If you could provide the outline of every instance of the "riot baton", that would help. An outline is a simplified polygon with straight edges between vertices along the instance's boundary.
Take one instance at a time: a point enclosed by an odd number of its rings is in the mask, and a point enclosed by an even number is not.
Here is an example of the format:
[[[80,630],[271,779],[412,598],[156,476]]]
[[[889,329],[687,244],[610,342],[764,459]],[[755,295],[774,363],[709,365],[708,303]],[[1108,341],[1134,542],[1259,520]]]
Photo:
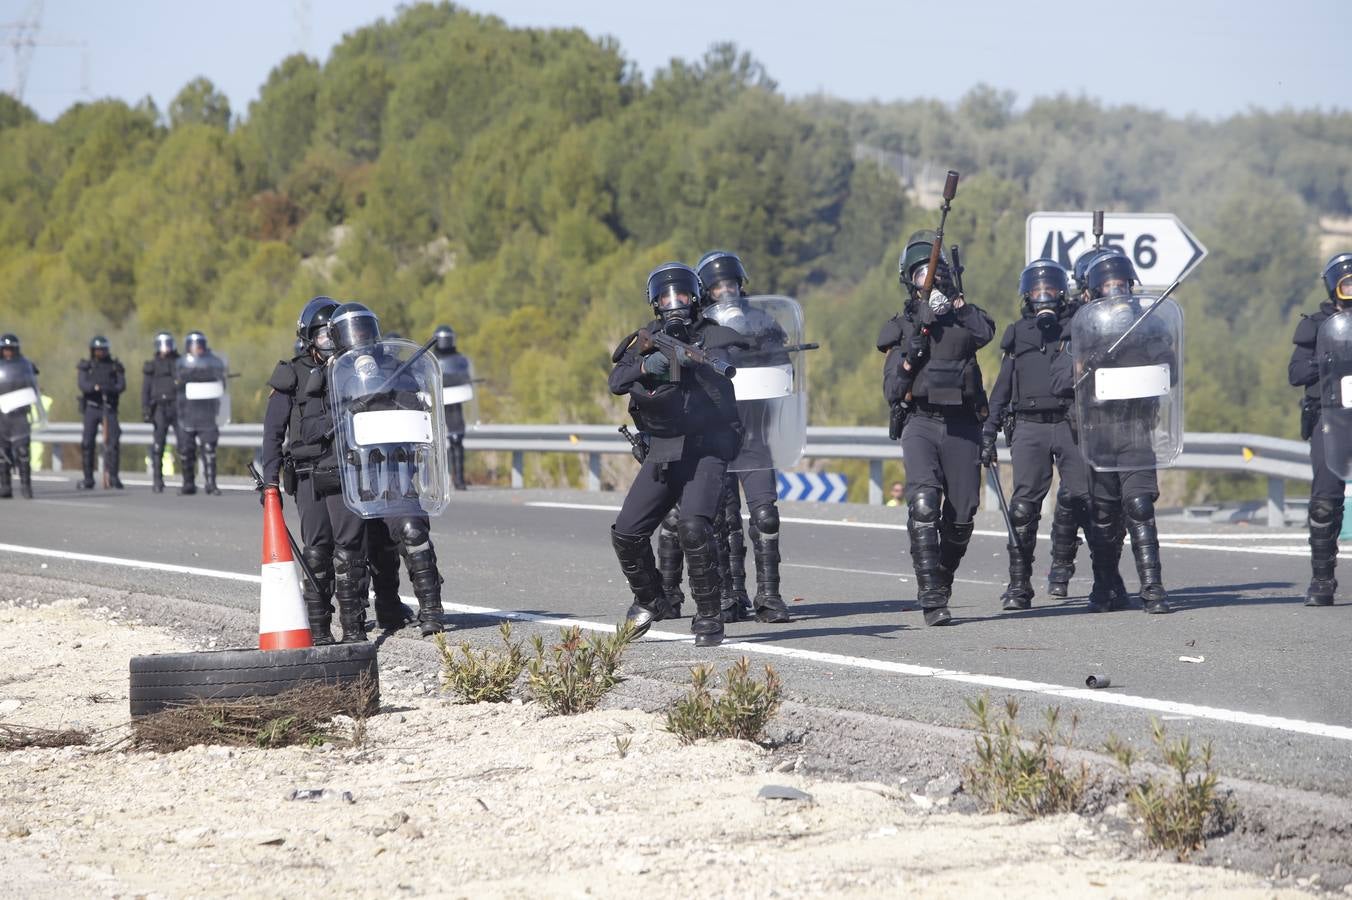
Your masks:
[[[960,249],[959,245],[955,244],[950,247],[953,268],[952,275],[953,273],[954,284],[959,296],[964,296],[964,291],[962,278],[965,268],[961,263]]]
[[[109,468],[110,456],[109,433],[110,435],[109,412],[105,396],[103,400],[102,430],[103,452],[103,468],[101,480],[102,488],[106,490],[110,488],[110,472]]]
[[[1151,306],[1124,331],[1102,355],[1103,360],[1109,358],[1117,349],[1162,303],[1181,283],[1184,276],[1180,276],[1159,296]],[[1087,369],[1074,381],[1073,388],[1077,389],[1094,369]]]
[[[283,528],[295,560],[311,588],[318,596],[323,596],[324,592],[319,585],[315,575],[304,558],[288,527],[283,519]],[[266,486],[260,473],[252,460],[248,464],[248,469],[255,481],[257,490],[261,493]]]
[[[1102,245],[1102,239],[1104,231],[1104,210],[1093,210],[1092,227],[1094,238],[1094,249],[1100,249]]]
[[[1000,481],[997,462],[987,467],[988,479],[992,484],[997,495],[998,502],[1007,530],[1010,546],[1019,548],[1021,558],[1023,554],[1023,549],[1015,533],[1001,481]]]

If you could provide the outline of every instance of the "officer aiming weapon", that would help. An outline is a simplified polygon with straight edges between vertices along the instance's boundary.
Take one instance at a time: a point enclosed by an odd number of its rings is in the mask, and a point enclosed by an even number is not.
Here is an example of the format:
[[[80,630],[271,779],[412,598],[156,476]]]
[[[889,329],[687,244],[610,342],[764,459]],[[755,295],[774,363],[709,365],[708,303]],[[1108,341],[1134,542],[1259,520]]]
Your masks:
[[[1105,361],[1111,358],[1120,345],[1157,309],[1182,282],[1184,276],[1180,276],[1119,336],[1099,357],[1100,361]],[[1096,370],[1097,366],[1087,366],[1073,384],[1076,390],[1090,374]]]
[[[323,592],[318,584],[316,576],[310,568],[284,520],[283,527],[286,534],[294,559],[299,566],[311,589],[321,596]],[[255,482],[256,488],[260,495],[260,504],[262,501],[262,494],[266,487],[261,475],[253,461],[249,461],[248,469]]]
[[[720,375],[730,378],[736,374],[736,368],[725,360],[711,354],[706,353],[703,349],[680,340],[662,331],[655,331],[645,328],[637,332],[638,349],[640,353],[660,352],[668,358],[672,364],[672,381],[679,381],[682,361],[692,362],[697,365],[708,364]]]

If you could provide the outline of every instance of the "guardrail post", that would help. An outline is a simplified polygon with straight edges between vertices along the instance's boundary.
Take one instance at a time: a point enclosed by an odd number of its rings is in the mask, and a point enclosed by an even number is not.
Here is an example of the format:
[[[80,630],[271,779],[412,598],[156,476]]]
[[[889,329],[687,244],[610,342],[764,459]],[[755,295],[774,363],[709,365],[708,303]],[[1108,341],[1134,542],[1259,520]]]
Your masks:
[[[586,454],[587,466],[587,474],[586,479],[588,491],[597,492],[601,491],[601,454],[594,452]]]
[[[868,501],[870,505],[876,506],[883,504],[883,459],[870,459],[869,464],[869,486]]]
[[[524,451],[512,451],[511,460],[511,486],[515,489],[519,489],[524,487]]]
[[[1286,523],[1284,516],[1285,496],[1284,479],[1277,477],[1269,477],[1267,481],[1268,487],[1268,516],[1267,521],[1268,527],[1284,527]]]

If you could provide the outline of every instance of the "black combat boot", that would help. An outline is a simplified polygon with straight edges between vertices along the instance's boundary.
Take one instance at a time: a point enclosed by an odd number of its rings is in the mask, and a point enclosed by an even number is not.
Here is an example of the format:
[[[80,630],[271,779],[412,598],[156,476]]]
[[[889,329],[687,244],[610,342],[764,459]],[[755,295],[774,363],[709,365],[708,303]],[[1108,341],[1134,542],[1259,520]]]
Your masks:
[[[191,435],[184,435],[189,444],[185,447],[180,447],[179,454],[179,459],[182,476],[182,484],[178,490],[178,495],[195,495],[197,491],[195,480],[196,472],[196,461],[195,438]]]
[[[729,572],[732,590],[742,608],[751,608],[752,604],[747,589],[746,544],[742,528],[740,504],[734,514],[730,506],[725,511],[727,522],[727,537]]]
[[[444,611],[441,598],[441,590],[442,580],[438,570],[435,552],[429,543],[426,548],[406,554],[406,560],[415,596],[419,605],[417,616],[421,634],[427,636],[443,632],[445,628],[443,621]]]
[[[32,476],[31,463],[28,457],[24,456],[20,456],[18,470],[19,470],[20,492],[21,496],[25,499],[33,499],[32,482]]]
[[[217,469],[217,451],[215,446],[203,446],[203,459],[204,491],[207,495],[218,496],[222,494],[216,483]]]
[[[367,595],[369,591],[368,574],[365,559],[358,554],[353,554],[340,547],[334,550],[335,594],[342,633],[341,643],[359,643],[368,640],[365,615]]]
[[[661,581],[652,552],[650,539],[646,536],[626,534],[615,531],[612,525],[612,543],[618,560],[632,592],[634,600],[626,612],[625,618],[633,627],[635,637],[643,636],[654,622],[660,620],[664,611],[665,603],[663,598]]]
[[[1154,514],[1153,500],[1149,497],[1140,496],[1127,499],[1124,504],[1126,515],[1126,524],[1131,537],[1132,548],[1140,584],[1140,596],[1145,612],[1152,614],[1164,614],[1171,611],[1167,593],[1162,584],[1157,527]]]
[[[119,477],[120,463],[120,455],[117,450],[110,448],[105,448],[105,464],[108,481],[108,487],[111,489],[123,490],[124,486]]]
[[[695,647],[715,646],[722,642],[724,634],[720,593],[721,587],[717,565],[717,553],[712,525],[706,519],[683,520],[680,527],[681,542],[689,570],[689,583],[695,611],[690,630],[695,636]]]
[[[1051,566],[1048,578],[1048,596],[1065,598],[1068,594],[1068,585],[1075,572],[1075,561],[1080,542],[1078,532],[1082,525],[1087,529],[1083,512],[1084,505],[1082,501],[1058,493],[1051,526]]]
[[[1312,578],[1306,593],[1304,605],[1313,607],[1333,605],[1338,585],[1335,576],[1337,544],[1342,525],[1344,508],[1342,501],[1315,497],[1310,500],[1308,516],[1309,538],[1311,557]]]
[[[93,446],[87,447],[82,446],[81,450],[83,478],[82,482],[77,482],[77,489],[86,490],[92,490],[95,486],[94,477],[93,477],[95,457],[95,450]]]
[[[751,530],[756,577],[757,592],[754,601],[756,621],[766,623],[787,623],[791,620],[788,608],[780,593],[780,569],[779,522],[777,510],[773,507],[766,507],[753,512]]]
[[[151,448],[152,490],[155,493],[162,493],[165,487],[163,477],[163,454],[166,447],[162,444],[154,444]]]
[[[681,608],[685,598],[681,588],[684,565],[684,558],[676,529],[677,513],[674,507],[673,511],[664,518],[658,532],[657,566],[660,576],[662,595],[664,603],[658,620],[681,618]]]
[[[452,471],[453,486],[456,491],[463,491],[467,489],[464,472],[465,454],[463,442],[463,438],[450,442],[450,460]]]
[[[11,472],[9,465],[0,461],[0,498],[4,499],[13,498]]]
[[[1120,558],[1122,550],[1123,530],[1119,510],[1116,515],[1105,521],[1094,520],[1088,533],[1093,581],[1086,608],[1092,612],[1105,612],[1127,608],[1127,595],[1120,573]]]
[[[303,589],[302,593],[311,630],[312,643],[316,646],[334,644],[331,629],[333,609],[331,600],[334,592],[334,573],[332,557],[322,551],[308,547],[302,550],[302,556],[316,584],[312,585],[308,578],[303,580]]]
[[[742,606],[732,584],[730,565],[730,554],[727,542],[726,517],[723,498],[721,496],[713,524],[715,557],[720,589],[720,614],[725,624],[750,619],[751,610]]]
[[[918,491],[910,506],[907,526],[910,542],[910,551],[918,589],[917,598],[927,626],[944,625],[951,622],[952,617],[947,607],[951,594],[951,579],[954,568],[945,576],[941,568],[941,543],[938,522],[937,491],[935,497],[923,496]]]
[[[1007,611],[1029,610],[1034,594],[1031,579],[1037,535],[1036,529],[1039,519],[1037,506],[1028,500],[1018,499],[1009,506],[1009,515],[1015,543],[1008,544],[1010,580],[1007,589],[1001,597],[1002,609]]]

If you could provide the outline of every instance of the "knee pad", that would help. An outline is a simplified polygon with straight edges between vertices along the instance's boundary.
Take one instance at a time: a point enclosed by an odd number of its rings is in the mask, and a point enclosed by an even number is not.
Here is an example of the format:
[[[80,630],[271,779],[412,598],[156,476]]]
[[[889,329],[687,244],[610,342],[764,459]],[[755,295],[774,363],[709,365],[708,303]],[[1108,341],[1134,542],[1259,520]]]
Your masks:
[[[1010,505],[1009,512],[1011,523],[1018,528],[1037,521],[1039,517],[1039,511],[1038,506],[1027,500],[1016,500]]]
[[[419,519],[413,518],[408,518],[399,523],[396,537],[406,555],[410,555],[430,549],[430,534],[427,523]]]
[[[694,516],[680,519],[677,530],[682,548],[687,551],[703,547],[711,541],[713,536],[713,530],[711,522],[706,517]]]
[[[330,552],[327,548],[313,547],[307,547],[302,550],[302,557],[321,589],[331,590],[334,577],[333,559]]]
[[[367,574],[366,557],[359,551],[339,547],[334,550],[333,559],[336,587],[342,592],[347,593],[360,590],[364,585]]]
[[[165,449],[165,443],[152,443],[151,448],[152,457],[161,458]]]
[[[31,446],[27,438],[12,443],[13,452],[16,461],[20,467],[24,467],[29,464],[31,457]]]
[[[1309,522],[1313,525],[1328,525],[1332,523],[1341,511],[1343,505],[1342,501],[1319,497],[1312,497],[1309,502],[1308,511]]]
[[[204,443],[202,447],[202,453],[204,460],[211,461],[215,460],[217,453],[217,448],[215,444],[206,444]]]
[[[773,505],[767,505],[754,510],[751,515],[751,523],[760,534],[773,535],[779,533],[780,523],[777,508]]]
[[[1092,520],[1094,525],[1101,527],[1108,527],[1114,524],[1117,520],[1117,511],[1114,504],[1100,504],[1096,503],[1092,505]]]
[[[1150,521],[1154,518],[1154,512],[1153,499],[1148,496],[1142,495],[1127,498],[1123,505],[1126,515],[1131,521],[1139,523]]]
[[[916,490],[909,501],[909,516],[919,522],[928,523],[938,522],[940,506],[939,491],[934,488],[927,487]]]
[[[676,533],[678,529],[680,520],[680,511],[678,506],[673,506],[662,521],[661,528],[667,532]]]
[[[449,441],[452,446],[458,447],[463,445],[464,435],[449,435]]]

